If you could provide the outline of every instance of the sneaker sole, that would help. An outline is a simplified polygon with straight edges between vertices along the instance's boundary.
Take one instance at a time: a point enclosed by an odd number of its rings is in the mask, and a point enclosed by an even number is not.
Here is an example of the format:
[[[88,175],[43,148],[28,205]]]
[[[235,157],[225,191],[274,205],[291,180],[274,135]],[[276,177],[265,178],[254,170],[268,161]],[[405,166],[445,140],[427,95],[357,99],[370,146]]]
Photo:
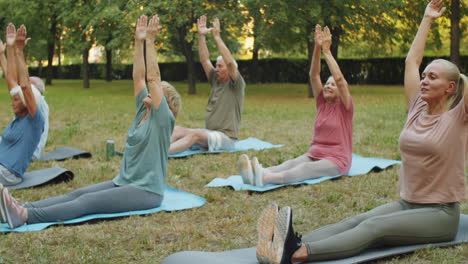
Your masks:
[[[3,193],[3,189],[1,189],[0,194],[0,211],[1,219],[0,219],[2,223],[7,223],[6,210],[6,208],[4,204]]]
[[[271,245],[273,238],[274,231],[274,227],[278,213],[278,205],[272,204],[264,209],[257,223],[258,240],[256,252],[257,259],[261,263],[272,263],[269,259]]]
[[[282,257],[287,236],[290,225],[291,219],[291,207],[284,207],[280,209],[280,210],[276,219],[274,231],[274,238],[272,246],[272,253],[271,260],[272,258],[272,263],[277,264],[281,264]]]

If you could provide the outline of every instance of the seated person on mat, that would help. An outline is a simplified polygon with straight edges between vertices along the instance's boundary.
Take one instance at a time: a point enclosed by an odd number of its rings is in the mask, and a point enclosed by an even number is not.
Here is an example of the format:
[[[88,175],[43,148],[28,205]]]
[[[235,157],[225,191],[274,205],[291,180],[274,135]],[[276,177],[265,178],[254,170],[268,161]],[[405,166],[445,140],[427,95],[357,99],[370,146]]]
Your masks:
[[[38,104],[40,110],[44,118],[44,128],[40,138],[40,140],[32,156],[32,160],[39,160],[41,157],[45,147],[47,140],[48,136],[49,124],[49,108],[44,96],[45,88],[44,82],[40,78],[36,76],[30,76],[29,79],[31,86],[35,88],[40,92],[42,100]],[[4,53],[6,45],[0,40],[0,65],[2,69],[5,76],[7,72],[7,61]],[[25,45],[29,41],[25,40]],[[0,136],[0,141],[2,139]]]
[[[383,205],[335,224],[325,226],[307,234],[302,238],[293,232],[291,207],[283,207],[278,213],[278,205],[273,205],[267,208],[259,219],[258,225],[259,239],[257,247],[257,257],[261,263],[286,263],[330,260],[351,257],[369,248],[380,246],[396,246],[444,242],[453,240],[458,232],[460,213],[459,201],[465,200],[465,163],[466,143],[468,139],[468,122],[464,120],[468,115],[468,92],[465,90],[468,84],[468,78],[460,72],[456,65],[446,60],[438,59],[431,62],[420,75],[419,68],[422,61],[425,44],[431,25],[444,11],[443,0],[432,0],[427,6],[421,23],[406,59],[404,84],[406,99],[408,106],[408,118],[399,139],[402,162],[399,183],[401,200]]]
[[[25,62],[23,50],[25,45],[26,29],[23,25],[19,28],[17,37],[15,26],[9,23],[6,33],[7,66],[8,68],[6,74],[7,84],[12,100],[12,106],[15,117],[13,121],[5,128],[2,134],[2,139],[0,143],[0,184],[7,186],[19,184],[22,180],[23,175],[28,168],[34,152],[38,145],[44,128],[45,119],[41,111],[38,111],[38,102],[42,102],[40,93],[30,82],[30,80]]]
[[[134,90],[137,111],[136,116],[129,129],[119,175],[112,180],[85,187],[63,195],[25,204],[24,207],[9,194],[7,188],[3,188],[1,199],[2,211],[11,229],[26,223],[30,224],[44,222],[64,221],[91,214],[104,213],[116,213],[155,208],[161,205],[164,193],[170,138],[178,111],[181,103],[179,95],[175,89],[166,82],[161,82],[154,41],[160,29],[158,16],[152,17],[147,24],[147,16],[141,16],[137,22],[135,37],[135,53],[133,70]],[[145,68],[143,50],[146,41],[146,54],[148,91],[145,84]]]
[[[206,28],[206,17],[202,16],[197,20],[198,30],[198,39],[200,62],[211,86],[209,98],[206,108],[205,121],[205,129],[192,129],[179,126],[175,127],[171,139],[170,154],[174,154],[179,153],[191,148],[199,148],[211,151],[228,150],[234,147],[234,144],[238,137],[238,132],[240,124],[244,97],[245,83],[237,68],[237,64],[226,46],[220,36],[220,25],[218,17],[213,22],[213,28]],[[221,56],[217,57],[216,67],[214,68],[210,60],[209,54],[206,42],[206,35],[211,31]]]
[[[271,183],[276,184],[283,184],[302,181],[323,176],[333,176],[347,173],[351,167],[352,155],[352,127],[354,107],[347,83],[330,51],[331,41],[331,35],[327,26],[322,30],[317,24],[314,36],[315,43],[311,65],[310,74],[311,85],[316,99],[317,114],[314,125],[314,135],[308,152],[294,159],[285,162],[279,165],[263,169],[255,156],[251,162],[245,153],[239,157],[238,166],[244,183],[259,186]],[[326,61],[332,75],[323,86],[320,78],[320,60],[321,48]]]

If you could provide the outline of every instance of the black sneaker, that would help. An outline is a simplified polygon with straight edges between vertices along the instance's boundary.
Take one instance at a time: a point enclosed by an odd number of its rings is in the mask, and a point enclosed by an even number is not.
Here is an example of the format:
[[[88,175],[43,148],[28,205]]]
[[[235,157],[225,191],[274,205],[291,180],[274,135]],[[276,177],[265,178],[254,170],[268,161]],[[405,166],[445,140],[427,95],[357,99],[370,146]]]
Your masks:
[[[278,216],[276,220],[272,247],[271,256],[272,263],[279,264],[291,264],[291,257],[300,247],[302,245],[301,236],[294,232],[292,224],[292,211],[290,207],[284,207],[279,210]]]

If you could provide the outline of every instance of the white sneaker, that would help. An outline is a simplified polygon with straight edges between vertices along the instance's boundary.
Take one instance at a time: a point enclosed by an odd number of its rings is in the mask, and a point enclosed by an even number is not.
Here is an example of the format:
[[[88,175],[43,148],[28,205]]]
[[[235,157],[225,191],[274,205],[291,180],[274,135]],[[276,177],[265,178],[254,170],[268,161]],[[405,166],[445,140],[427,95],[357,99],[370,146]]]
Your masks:
[[[246,154],[242,154],[239,158],[238,163],[238,168],[244,184],[253,184],[253,172],[251,163],[248,156]]]
[[[263,168],[261,164],[259,162],[256,156],[252,160],[253,173],[253,177],[254,181],[253,183],[255,186],[262,187],[264,186],[263,179]]]

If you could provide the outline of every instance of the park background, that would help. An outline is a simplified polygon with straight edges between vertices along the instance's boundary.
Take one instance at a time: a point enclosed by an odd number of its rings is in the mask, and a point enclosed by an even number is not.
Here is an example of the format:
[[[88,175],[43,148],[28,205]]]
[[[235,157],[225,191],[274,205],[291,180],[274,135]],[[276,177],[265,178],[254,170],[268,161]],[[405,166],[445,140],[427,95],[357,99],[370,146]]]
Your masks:
[[[204,127],[204,109],[209,92],[209,86],[198,62],[196,28],[196,17],[207,14],[209,22],[216,16],[221,19],[221,35],[234,55],[247,82],[240,138],[254,137],[286,146],[278,149],[245,152],[250,156],[257,156],[265,166],[275,165],[304,153],[309,146],[316,112],[307,82],[314,27],[317,22],[331,27],[333,35],[333,51],[348,81],[355,106],[353,152],[364,155],[399,160],[398,138],[405,121],[405,101],[402,87],[404,59],[422,16],[427,1],[394,0],[270,1],[74,1],[32,1],[0,0],[0,36],[4,36],[7,23],[25,24],[32,39],[26,49],[31,74],[43,77],[48,83],[45,95],[50,107],[50,129],[46,152],[62,146],[71,146],[91,151],[92,159],[39,162],[31,163],[30,170],[60,165],[76,173],[74,181],[12,192],[20,201],[32,201],[66,193],[77,188],[112,179],[120,169],[120,156],[106,160],[105,145],[107,139],[114,139],[117,149],[123,149],[127,130],[134,117],[134,102],[131,78],[133,35],[136,18],[142,14],[159,14],[164,31],[156,44],[160,61],[162,78],[171,82],[181,93],[184,105],[176,124],[191,127]],[[343,178],[310,186],[288,187],[263,194],[233,191],[227,188],[203,188],[214,177],[226,177],[238,173],[236,162],[241,153],[226,153],[217,155],[199,155],[184,159],[169,160],[167,180],[168,185],[207,198],[207,203],[203,207],[184,211],[90,222],[72,226],[55,226],[39,232],[4,234],[0,235],[0,263],[158,263],[167,255],[184,250],[220,251],[256,245],[256,221],[260,210],[273,201],[293,208],[295,230],[303,233],[397,199],[398,166],[378,173]],[[426,49],[426,62],[432,57],[446,57],[458,62],[464,73],[467,69],[468,39],[466,32],[468,24],[466,0],[447,3],[448,11],[433,25]],[[468,261],[468,245],[440,249],[427,249],[411,254],[383,260],[377,263],[463,263]],[[0,120],[2,129],[11,121],[12,113],[5,82],[0,82]],[[208,41],[211,58],[215,59],[218,54],[210,35]],[[458,9],[459,29],[452,30],[452,20]],[[461,202],[462,213],[468,214],[468,204]],[[327,76],[326,66],[323,62],[323,79]]]

